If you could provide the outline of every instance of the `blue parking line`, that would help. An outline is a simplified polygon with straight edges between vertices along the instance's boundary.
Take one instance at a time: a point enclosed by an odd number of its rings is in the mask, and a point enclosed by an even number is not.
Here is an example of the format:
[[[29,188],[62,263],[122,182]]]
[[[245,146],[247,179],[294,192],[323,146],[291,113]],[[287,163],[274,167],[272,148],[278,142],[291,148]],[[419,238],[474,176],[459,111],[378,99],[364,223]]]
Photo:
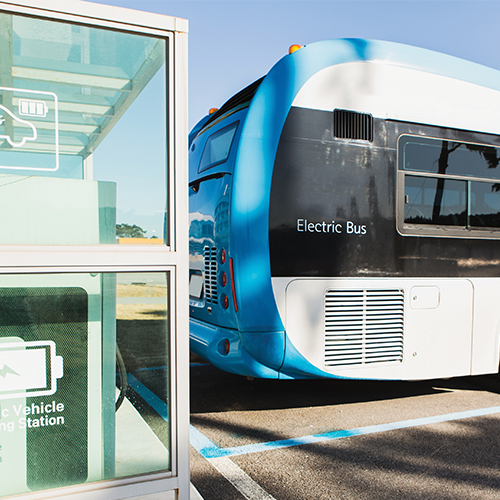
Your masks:
[[[136,372],[152,371],[161,370],[166,370],[170,368],[167,366],[155,366],[157,367],[153,367],[139,368],[133,371]],[[211,366],[210,363],[190,363],[189,367],[207,366]]]
[[[149,404],[164,420],[168,422],[169,413],[168,409],[168,405],[143,384],[137,380],[134,376],[129,373],[127,375],[127,382],[129,387],[131,388]]]
[[[356,436],[365,435],[432,424],[483,416],[493,414],[500,413],[500,406],[442,415],[389,423],[357,428],[349,430],[339,430],[321,434],[304,436],[296,438],[246,445],[238,447],[198,450],[207,458],[228,457],[279,449],[307,444],[311,444]]]
[[[151,367],[139,368],[133,371],[136,372],[153,371],[162,370],[166,370],[170,368],[167,366],[158,366],[154,367]]]
[[[129,373],[127,376],[127,383],[139,396],[143,398],[150,407],[154,409],[167,423],[169,414],[167,403],[160,398],[143,384],[137,380],[134,376]],[[190,442],[202,455],[215,453],[220,449],[211,441],[193,426],[190,426]]]
[[[308,444],[323,442],[350,437],[373,434],[383,432],[414,427],[483,416],[500,413],[500,406],[492,407],[408,420],[356,428],[348,430],[339,430],[321,434],[303,436],[294,438],[227,448],[220,448],[192,425],[190,427],[190,443],[206,459],[236,456]],[[168,405],[146,387],[133,376],[128,373],[127,378],[130,387],[146,401],[164,420],[168,421]]]
[[[192,425],[190,425],[190,443],[203,457],[208,458],[226,456],[220,453],[224,450],[220,448],[203,434]]]

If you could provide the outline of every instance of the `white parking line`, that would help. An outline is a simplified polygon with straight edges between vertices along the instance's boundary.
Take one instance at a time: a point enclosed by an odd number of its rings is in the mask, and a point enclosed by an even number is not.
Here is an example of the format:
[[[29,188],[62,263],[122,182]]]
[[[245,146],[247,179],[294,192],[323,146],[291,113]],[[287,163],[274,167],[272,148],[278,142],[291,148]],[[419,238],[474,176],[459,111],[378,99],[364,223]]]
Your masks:
[[[201,452],[202,456],[215,467],[217,471],[227,479],[243,496],[249,500],[276,500],[264,490],[233,462],[229,458],[225,457],[208,458]],[[169,413],[167,404],[141,383],[133,375],[127,374],[127,380],[131,388],[138,394],[167,422]],[[198,445],[198,451],[205,448],[209,450],[217,448],[215,444],[198,431],[191,425],[191,436],[196,436],[196,441]],[[201,498],[201,496],[193,486],[191,489],[191,499]]]
[[[221,474],[246,498],[249,500],[275,500],[274,497],[269,494],[264,490],[239,467],[227,457],[215,458],[207,459],[209,463],[213,465],[217,470]]]
[[[191,425],[190,438],[191,443],[196,450],[248,500],[274,500],[276,499],[263,489],[228,457],[232,456],[243,455],[271,450],[344,438],[371,434],[457,420],[479,417],[500,413],[500,406],[496,406],[446,414],[369,426],[346,430],[334,431],[322,434],[305,436],[272,442],[258,443],[232,448],[220,448],[203,434]],[[168,422],[168,405],[130,374],[128,374],[127,379],[130,386],[161,416]]]

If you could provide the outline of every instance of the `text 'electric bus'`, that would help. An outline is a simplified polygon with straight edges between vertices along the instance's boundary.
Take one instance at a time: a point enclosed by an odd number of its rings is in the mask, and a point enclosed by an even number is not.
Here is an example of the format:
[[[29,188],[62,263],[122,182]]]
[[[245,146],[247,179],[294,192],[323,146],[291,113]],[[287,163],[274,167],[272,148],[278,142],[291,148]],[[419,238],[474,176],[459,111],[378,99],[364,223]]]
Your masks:
[[[431,51],[387,42],[349,39],[314,43],[285,56],[266,75],[231,98],[219,110],[201,120],[190,133],[190,349],[223,370],[246,376],[283,379],[321,377],[410,380],[493,373],[499,372],[500,302],[500,71]]]

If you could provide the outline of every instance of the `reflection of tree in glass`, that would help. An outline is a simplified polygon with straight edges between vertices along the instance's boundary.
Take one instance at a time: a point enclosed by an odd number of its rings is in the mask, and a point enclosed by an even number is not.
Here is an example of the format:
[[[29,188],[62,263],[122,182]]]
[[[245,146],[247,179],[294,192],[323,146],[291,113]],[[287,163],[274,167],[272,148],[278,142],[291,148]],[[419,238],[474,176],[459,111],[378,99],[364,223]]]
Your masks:
[[[438,160],[438,174],[445,174],[448,166],[449,157],[454,151],[458,150],[461,146],[465,146],[468,150],[477,152],[485,161],[489,169],[490,168],[497,168],[500,162],[500,158],[498,156],[498,149],[494,147],[481,145],[450,142],[446,141],[442,141],[442,144],[440,156]],[[438,178],[437,183],[437,187],[433,206],[432,221],[437,223],[441,211],[441,207],[444,189],[444,178]],[[500,191],[500,183],[495,183],[492,188],[495,192]]]
[[[124,223],[116,225],[116,233],[117,237],[122,238],[146,238],[146,231],[140,227],[136,225],[131,225]]]

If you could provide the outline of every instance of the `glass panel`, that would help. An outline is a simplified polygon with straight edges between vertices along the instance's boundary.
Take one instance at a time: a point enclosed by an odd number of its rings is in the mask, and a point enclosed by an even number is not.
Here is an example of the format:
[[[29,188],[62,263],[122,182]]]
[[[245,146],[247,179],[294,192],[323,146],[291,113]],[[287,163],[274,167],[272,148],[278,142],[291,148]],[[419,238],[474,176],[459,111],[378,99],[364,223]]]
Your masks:
[[[5,14],[0,14],[0,180],[3,195],[0,210],[0,244],[92,244],[129,243],[160,243],[165,242],[166,190],[166,41],[150,37]]]
[[[118,363],[120,373],[126,372],[127,388],[123,387],[124,376],[118,376],[121,397],[126,396],[116,413],[116,477],[170,469],[170,429],[168,424],[169,414],[169,337],[167,301],[168,297],[168,277],[166,273],[138,273],[117,275],[117,286],[116,325],[117,345],[123,361]]]
[[[168,277],[167,273],[146,273],[138,275],[87,274],[0,276],[0,496],[170,469],[170,434],[168,422],[169,389]]]
[[[236,122],[215,133],[208,138],[200,161],[199,172],[201,172],[217,165],[225,162],[229,156],[231,145],[239,122]]]
[[[443,174],[480,177],[485,178],[500,179],[500,150],[494,147],[432,139],[402,136],[400,140],[400,147],[404,153],[400,156],[402,163],[399,167],[403,169]]]
[[[500,184],[496,183],[495,184],[487,183],[471,182],[471,198],[469,224],[471,226],[500,227]]]
[[[460,226],[466,226],[467,187],[465,181],[459,181],[440,178],[438,179],[434,178],[411,176],[405,176],[405,214],[404,219],[406,223],[417,224],[426,224]]]

